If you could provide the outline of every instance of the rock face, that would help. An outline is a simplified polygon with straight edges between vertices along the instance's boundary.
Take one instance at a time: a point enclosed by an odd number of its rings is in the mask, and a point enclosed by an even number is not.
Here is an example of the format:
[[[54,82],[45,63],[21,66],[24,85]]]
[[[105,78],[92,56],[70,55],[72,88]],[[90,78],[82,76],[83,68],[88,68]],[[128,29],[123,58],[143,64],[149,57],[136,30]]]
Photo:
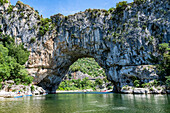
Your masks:
[[[105,69],[108,80],[112,81],[115,86],[115,90],[120,91],[120,88],[124,85],[133,85],[131,77],[137,77],[145,82],[147,82],[153,79],[157,78],[154,67],[152,65],[148,60],[150,53],[156,56],[157,54],[157,46],[161,43],[168,43],[170,39],[170,4],[169,0],[145,0],[145,2],[141,4],[134,3],[128,4],[124,10],[120,10],[116,9],[109,12],[105,10],[95,9],[94,10],[88,9],[86,11],[77,13],[73,15],[65,16],[58,14],[51,17],[51,22],[43,22],[43,20],[33,8],[18,1],[15,6],[11,6],[10,2],[0,6],[0,19],[1,31],[5,34],[15,37],[16,44],[23,43],[24,45],[30,52],[29,61],[25,64],[31,76],[34,76],[34,82],[49,92],[55,92],[61,81],[67,72],[70,66],[78,59],[84,57],[93,57],[100,66]]]
[[[4,97],[13,98],[18,96],[18,95],[22,96],[20,95],[35,95],[46,94],[46,91],[42,88],[35,85],[29,86],[21,85],[17,85],[13,82],[15,81],[10,80],[8,81],[2,82],[1,84],[2,86],[2,90],[0,90],[0,97]],[[19,94],[17,93],[20,92]]]

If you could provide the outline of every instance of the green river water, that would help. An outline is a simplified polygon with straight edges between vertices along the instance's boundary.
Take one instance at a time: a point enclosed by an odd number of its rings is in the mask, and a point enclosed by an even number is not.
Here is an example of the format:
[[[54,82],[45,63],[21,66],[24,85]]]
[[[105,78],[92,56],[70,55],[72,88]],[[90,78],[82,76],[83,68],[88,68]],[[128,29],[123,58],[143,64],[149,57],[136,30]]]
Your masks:
[[[0,113],[170,113],[170,95],[142,95],[122,94],[116,94],[112,93],[110,94],[60,94],[41,96],[26,97],[22,98],[12,99],[0,99]]]

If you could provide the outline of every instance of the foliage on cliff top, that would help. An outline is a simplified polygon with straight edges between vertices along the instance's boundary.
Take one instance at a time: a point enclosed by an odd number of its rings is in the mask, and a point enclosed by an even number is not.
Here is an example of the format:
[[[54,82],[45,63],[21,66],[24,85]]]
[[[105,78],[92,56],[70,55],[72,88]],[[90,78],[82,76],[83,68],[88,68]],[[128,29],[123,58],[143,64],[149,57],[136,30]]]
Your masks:
[[[80,58],[82,59],[78,59],[75,63],[70,66],[69,71],[75,72],[76,71],[80,71],[84,73],[85,74],[87,74],[93,77],[102,76],[106,76],[105,73],[104,69],[99,66],[97,62],[96,62],[94,58]]]
[[[30,84],[32,82],[33,78],[29,76],[27,71],[23,65],[28,60],[29,52],[25,49],[24,49],[23,45],[15,45],[14,40],[12,37],[4,35],[1,35],[0,38],[0,84],[2,81],[9,80],[14,80],[16,84],[22,83],[23,84]]]
[[[0,4],[3,5],[4,3],[8,3],[8,0],[0,0]]]
[[[127,5],[127,1],[123,1],[116,4],[116,9],[119,10],[124,10],[125,9]]]

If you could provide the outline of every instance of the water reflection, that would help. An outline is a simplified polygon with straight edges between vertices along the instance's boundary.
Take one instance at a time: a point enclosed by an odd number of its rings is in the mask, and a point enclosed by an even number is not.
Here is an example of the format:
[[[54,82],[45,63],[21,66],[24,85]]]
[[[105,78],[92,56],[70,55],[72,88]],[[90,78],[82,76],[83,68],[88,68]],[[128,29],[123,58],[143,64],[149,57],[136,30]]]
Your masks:
[[[38,96],[32,97],[28,97],[16,99],[0,99],[0,113],[52,113],[58,113],[62,112],[69,113],[92,112],[97,113],[103,113],[103,112],[107,113],[114,112],[135,113],[141,113],[146,112],[155,113],[159,112],[160,113],[168,113],[170,110],[170,102],[169,100],[170,96],[168,95],[142,95],[122,94],[57,94],[55,95]]]

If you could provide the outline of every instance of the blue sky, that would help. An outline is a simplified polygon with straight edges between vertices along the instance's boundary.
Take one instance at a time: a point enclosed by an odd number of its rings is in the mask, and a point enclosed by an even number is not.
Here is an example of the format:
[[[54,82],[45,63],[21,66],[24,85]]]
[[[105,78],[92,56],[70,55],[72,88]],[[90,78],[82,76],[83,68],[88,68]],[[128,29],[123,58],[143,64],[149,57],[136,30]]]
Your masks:
[[[124,1],[122,0],[19,0],[22,2],[29,5],[35,9],[39,11],[40,15],[43,15],[43,17],[49,17],[55,14],[60,13],[64,15],[68,15],[76,13],[80,11],[84,11],[84,10],[89,8],[94,9],[107,9],[107,10],[112,7],[115,7],[117,2]],[[12,5],[15,5],[18,0],[10,0]],[[127,0],[128,2],[129,3],[133,1],[134,0]]]

